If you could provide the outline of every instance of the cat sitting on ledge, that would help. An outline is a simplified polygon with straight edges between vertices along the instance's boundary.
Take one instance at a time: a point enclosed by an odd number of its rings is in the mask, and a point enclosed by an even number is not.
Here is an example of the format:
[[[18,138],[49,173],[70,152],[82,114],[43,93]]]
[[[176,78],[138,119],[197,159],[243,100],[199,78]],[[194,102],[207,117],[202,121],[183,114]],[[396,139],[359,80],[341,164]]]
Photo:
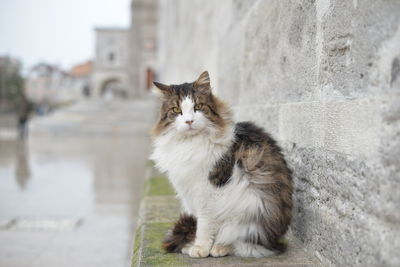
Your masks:
[[[175,252],[187,254],[191,257],[198,257],[234,255],[246,257],[265,257],[284,251],[286,246],[278,241],[286,232],[291,221],[293,188],[291,174],[279,147],[273,138],[261,128],[250,122],[235,123],[232,118],[232,113],[228,106],[214,95],[211,90],[209,74],[205,70],[195,82],[176,85],[166,85],[154,82],[160,93],[162,102],[159,119],[153,130],[153,151],[151,156],[159,170],[166,173],[180,200],[183,211],[179,220],[167,235],[163,245],[167,252]]]

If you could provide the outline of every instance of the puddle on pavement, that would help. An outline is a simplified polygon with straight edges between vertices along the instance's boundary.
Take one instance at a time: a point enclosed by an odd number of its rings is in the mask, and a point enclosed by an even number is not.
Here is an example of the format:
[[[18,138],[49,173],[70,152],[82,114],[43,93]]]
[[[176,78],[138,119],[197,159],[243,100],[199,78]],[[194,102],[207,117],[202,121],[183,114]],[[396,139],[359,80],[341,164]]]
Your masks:
[[[41,153],[41,151],[31,151],[31,145],[26,143],[11,141],[4,142],[0,141],[1,152],[0,161],[0,213],[1,217],[57,216],[72,216],[76,215],[81,216],[87,214],[90,210],[93,203],[92,199],[94,194],[93,189],[93,173],[89,165],[84,162],[79,156],[73,157],[65,157],[64,153],[60,150],[50,148],[47,152]],[[52,147],[51,142],[47,142],[44,146]]]
[[[133,138],[109,136],[105,137],[54,138],[35,137],[24,143],[11,139],[0,140],[0,240],[1,257],[11,257],[11,264],[13,257],[20,259],[25,257],[27,261],[42,250],[53,245],[53,253],[59,257],[65,257],[65,262],[72,258],[89,258],[100,253],[104,254],[96,258],[99,262],[102,258],[106,262],[111,257],[116,262],[128,262],[141,192],[143,185],[144,170],[149,146],[147,136]],[[29,242],[29,252],[20,252],[18,246],[25,242]],[[43,256],[36,264],[52,263],[52,259]],[[38,233],[43,231],[53,232],[52,237]],[[61,231],[69,235],[56,234]]]

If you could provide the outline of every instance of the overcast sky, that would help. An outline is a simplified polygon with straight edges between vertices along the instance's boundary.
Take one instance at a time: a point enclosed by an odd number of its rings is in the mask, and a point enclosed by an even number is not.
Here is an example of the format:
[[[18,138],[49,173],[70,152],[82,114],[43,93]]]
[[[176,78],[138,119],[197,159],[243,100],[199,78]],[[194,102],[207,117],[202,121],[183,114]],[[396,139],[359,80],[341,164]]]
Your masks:
[[[94,53],[94,26],[128,27],[130,23],[130,0],[0,0],[0,55],[6,54],[20,59],[23,63],[24,69],[42,61],[57,64],[64,68],[68,68],[75,64],[91,59]]]

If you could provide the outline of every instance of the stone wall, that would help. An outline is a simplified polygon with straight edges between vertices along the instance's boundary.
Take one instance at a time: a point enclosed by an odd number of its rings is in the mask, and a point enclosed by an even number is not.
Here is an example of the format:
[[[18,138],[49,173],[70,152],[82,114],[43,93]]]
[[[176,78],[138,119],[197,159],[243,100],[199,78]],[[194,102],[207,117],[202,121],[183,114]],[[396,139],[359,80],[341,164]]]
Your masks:
[[[400,2],[395,0],[298,0],[294,1],[284,0],[190,0],[159,0],[158,70],[161,82],[176,83],[192,81],[204,70],[209,69],[215,92],[233,105],[237,120],[252,120],[265,127],[280,143],[293,170],[296,188],[293,231],[308,250],[314,252],[326,265],[345,266],[400,266],[400,77]]]

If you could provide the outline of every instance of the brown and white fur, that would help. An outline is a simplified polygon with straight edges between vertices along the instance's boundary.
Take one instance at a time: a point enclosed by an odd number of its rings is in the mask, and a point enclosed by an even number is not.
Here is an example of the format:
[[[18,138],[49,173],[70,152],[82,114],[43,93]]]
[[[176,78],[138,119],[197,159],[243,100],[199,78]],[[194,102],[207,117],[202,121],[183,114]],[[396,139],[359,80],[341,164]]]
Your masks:
[[[272,138],[261,128],[249,122],[234,123],[230,109],[211,92],[209,73],[204,71],[195,82],[178,85],[168,85],[154,83],[161,93],[162,101],[160,117],[154,129],[154,149],[151,157],[161,171],[166,172],[182,204],[183,214],[164,242],[164,248],[169,252],[181,252],[192,257],[223,256],[230,254],[247,257],[259,257],[268,256],[284,250],[284,245],[278,241],[286,232],[290,223],[292,206],[292,184],[291,173],[287,166],[280,149]]]

